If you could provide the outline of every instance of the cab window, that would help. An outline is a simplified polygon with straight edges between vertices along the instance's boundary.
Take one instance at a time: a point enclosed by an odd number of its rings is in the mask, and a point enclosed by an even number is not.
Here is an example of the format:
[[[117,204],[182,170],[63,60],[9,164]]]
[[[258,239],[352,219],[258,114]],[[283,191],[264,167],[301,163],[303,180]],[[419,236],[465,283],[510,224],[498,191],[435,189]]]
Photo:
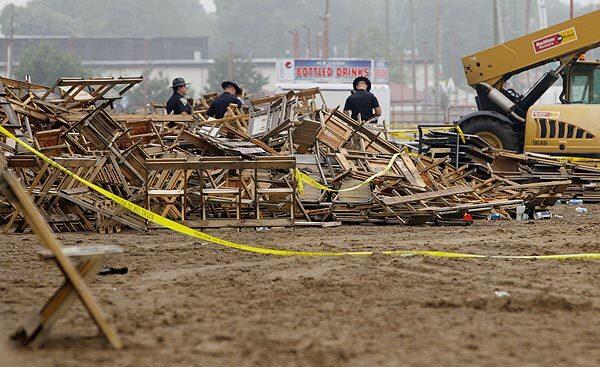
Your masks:
[[[571,78],[569,98],[569,103],[592,104],[600,104],[600,68],[584,68],[588,70],[582,68],[575,73],[571,73]]]
[[[600,68],[596,68],[594,71],[593,86],[592,91],[593,89],[592,99],[591,103],[594,104],[600,104]]]

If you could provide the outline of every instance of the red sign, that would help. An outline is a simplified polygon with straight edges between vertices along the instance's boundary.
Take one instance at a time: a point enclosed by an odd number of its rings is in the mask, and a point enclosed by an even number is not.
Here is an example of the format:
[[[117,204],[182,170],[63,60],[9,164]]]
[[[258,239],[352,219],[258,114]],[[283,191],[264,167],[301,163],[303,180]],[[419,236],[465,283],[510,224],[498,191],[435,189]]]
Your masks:
[[[316,78],[331,77],[333,74],[333,69],[330,67],[296,67],[295,71],[296,77],[309,78]]]
[[[533,45],[535,53],[538,53],[576,40],[577,36],[574,27],[568,29],[543,37],[533,41]]]
[[[295,67],[295,73],[297,77],[306,78],[329,78],[333,77],[338,78],[355,78],[361,76],[365,77],[369,77],[370,72],[369,68],[365,67],[336,67],[334,73],[334,68],[330,67]]]
[[[381,61],[365,60],[343,59],[315,60],[317,59],[290,59],[278,61],[277,66],[278,81],[299,81],[322,82],[350,83],[357,77],[362,77],[373,78],[374,83],[388,83],[388,67],[387,62]]]
[[[367,67],[340,67],[336,69],[336,77],[339,78],[350,77],[355,78],[360,76],[365,77],[369,77],[369,68]]]

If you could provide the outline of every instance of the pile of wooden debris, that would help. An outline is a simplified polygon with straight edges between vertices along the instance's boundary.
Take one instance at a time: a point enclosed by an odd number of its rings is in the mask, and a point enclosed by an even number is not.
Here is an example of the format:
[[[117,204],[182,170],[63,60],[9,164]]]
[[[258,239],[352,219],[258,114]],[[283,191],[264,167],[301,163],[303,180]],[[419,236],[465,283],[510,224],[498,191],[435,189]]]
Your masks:
[[[165,115],[163,106],[155,105],[153,113],[137,114],[119,113],[111,106],[142,78],[59,79],[52,88],[0,77],[1,125],[19,138],[86,180],[159,214],[196,228],[313,225],[325,226],[334,223],[390,223],[413,224],[459,222],[467,211],[475,217],[497,212],[509,217],[509,211],[522,204],[531,208],[552,205],[567,190],[573,190],[573,177],[563,176],[531,182],[521,170],[500,175],[490,162],[461,159],[465,163],[456,168],[451,155],[431,157],[412,153],[405,147],[389,140],[385,131],[372,124],[354,120],[335,108],[328,108],[318,88],[247,100],[241,109],[232,104],[222,119],[208,118],[205,113],[215,93],[194,102],[194,115]],[[148,223],[33,155],[11,140],[0,136],[1,160],[16,173],[55,231],[87,231],[114,232],[126,227],[142,231],[149,229]],[[24,231],[28,225],[6,201],[0,201],[0,221],[4,233]]]
[[[578,198],[587,203],[600,203],[600,160],[591,158],[559,157],[533,153],[526,153],[522,154],[495,149],[478,137],[466,135],[464,141],[456,138],[456,133],[432,131],[428,133],[422,140],[422,149],[427,155],[434,156],[448,157],[453,165],[469,165],[473,170],[473,174],[480,178],[489,179],[501,179],[515,186],[527,185],[533,187],[548,184],[554,182],[572,182],[566,188],[563,195],[564,199]],[[455,144],[458,139],[459,145]],[[456,151],[458,147],[458,155]]]

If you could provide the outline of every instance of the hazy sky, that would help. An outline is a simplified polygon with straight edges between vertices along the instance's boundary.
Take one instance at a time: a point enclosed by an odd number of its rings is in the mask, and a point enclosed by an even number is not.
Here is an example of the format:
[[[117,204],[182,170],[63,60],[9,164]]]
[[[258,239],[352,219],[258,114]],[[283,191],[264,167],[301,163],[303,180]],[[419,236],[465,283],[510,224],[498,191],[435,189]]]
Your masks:
[[[0,0],[0,9],[6,5],[12,3],[16,5],[22,5],[28,2],[28,0]],[[215,8],[213,0],[199,0],[200,2],[205,8],[208,12],[214,12]]]
[[[215,6],[213,0],[198,0],[205,8],[209,12],[215,12]],[[14,3],[16,5],[21,5],[25,4],[29,0],[0,0],[0,9],[6,5],[10,3]],[[575,4],[588,4],[594,2],[594,1],[599,2],[598,0],[575,0]],[[560,0],[568,4],[569,0]],[[352,0],[347,0],[350,1]]]
[[[198,0],[205,8],[207,12],[215,12],[215,6],[213,0]],[[10,3],[14,3],[16,5],[22,5],[28,2],[28,0],[0,0],[0,9],[6,5]],[[575,4],[584,5],[595,2],[600,4],[600,0],[575,0]],[[568,4],[569,0],[560,0]],[[346,0],[350,2],[354,0]],[[485,1],[483,0],[477,0],[480,1]]]
[[[16,5],[22,5],[26,3],[28,1],[26,0],[0,0],[0,8],[1,8],[8,4],[13,3]]]

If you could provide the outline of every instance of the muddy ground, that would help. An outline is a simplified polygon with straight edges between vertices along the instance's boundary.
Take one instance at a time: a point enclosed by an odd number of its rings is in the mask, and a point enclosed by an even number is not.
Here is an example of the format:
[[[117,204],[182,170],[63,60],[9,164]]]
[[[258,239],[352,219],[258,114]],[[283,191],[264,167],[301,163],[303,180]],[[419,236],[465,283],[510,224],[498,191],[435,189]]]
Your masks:
[[[40,261],[37,255],[39,241],[32,235],[2,235],[0,243],[0,366],[13,366],[421,366],[425,365],[456,366],[600,366],[600,261],[472,260],[378,256],[363,258],[285,258],[244,253],[166,232],[147,234],[128,233],[115,235],[83,234],[59,234],[64,245],[120,244],[128,253],[109,259],[109,265],[129,267],[128,275],[99,277],[91,288],[127,347],[118,353],[109,349],[79,304],[57,324],[44,349],[34,351],[16,347],[7,341],[11,332],[50,295],[62,278],[54,265]],[[565,218],[525,223],[480,221],[469,227],[348,226],[324,229],[273,230],[266,232],[211,231],[219,236],[256,245],[311,250],[344,250],[431,249],[489,254],[535,254],[600,252],[600,207],[591,207],[588,216],[578,217],[572,207],[563,206],[553,210]],[[509,292],[509,298],[496,297],[496,290]]]

